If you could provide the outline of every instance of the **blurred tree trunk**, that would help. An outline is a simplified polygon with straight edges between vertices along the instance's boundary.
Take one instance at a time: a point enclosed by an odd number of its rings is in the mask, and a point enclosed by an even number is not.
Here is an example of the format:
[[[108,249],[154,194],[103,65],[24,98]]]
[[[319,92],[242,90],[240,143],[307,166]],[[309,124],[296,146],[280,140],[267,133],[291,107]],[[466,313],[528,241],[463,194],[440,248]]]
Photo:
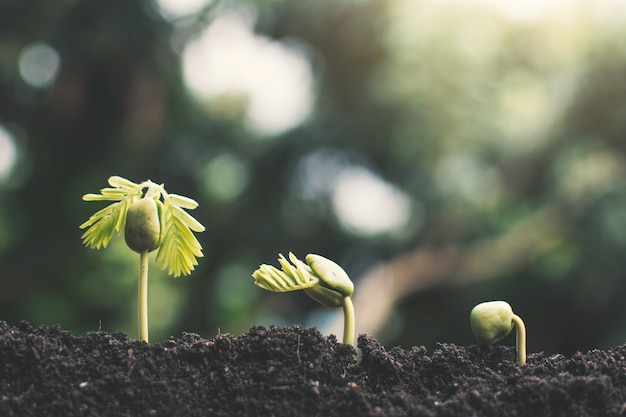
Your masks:
[[[562,238],[566,232],[565,218],[557,207],[551,206],[538,211],[520,221],[505,234],[473,243],[464,247],[457,244],[452,244],[439,249],[420,247],[377,266],[368,271],[358,280],[353,299],[357,318],[356,328],[357,334],[377,335],[390,319],[394,307],[403,299],[417,292],[439,285],[463,285],[476,281],[492,279],[520,268],[548,250]],[[335,334],[341,334],[342,318],[338,315],[324,331]]]

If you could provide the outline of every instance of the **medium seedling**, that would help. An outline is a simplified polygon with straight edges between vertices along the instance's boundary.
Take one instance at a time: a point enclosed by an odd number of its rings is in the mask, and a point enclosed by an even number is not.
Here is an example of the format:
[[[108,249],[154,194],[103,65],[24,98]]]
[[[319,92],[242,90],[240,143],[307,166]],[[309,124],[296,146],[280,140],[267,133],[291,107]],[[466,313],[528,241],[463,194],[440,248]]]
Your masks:
[[[106,248],[114,234],[120,234],[123,229],[125,240],[130,249],[140,254],[140,264],[138,304],[139,338],[148,342],[147,294],[148,270],[148,254],[158,249],[156,259],[163,269],[167,269],[168,274],[177,277],[190,274],[197,262],[196,257],[203,257],[202,248],[192,231],[203,232],[204,227],[183,209],[196,209],[198,203],[190,198],[166,192],[163,184],[157,184],[149,180],[138,184],[118,176],[111,176],[108,181],[112,188],[102,188],[99,194],[87,194],[82,197],[86,201],[114,201],[110,205],[98,211],[79,227],[86,230],[82,236],[83,243],[93,249]]]
[[[478,342],[482,344],[494,344],[506,337],[512,330],[514,326],[516,329],[516,345],[517,359],[520,365],[525,365],[526,361],[526,332],[524,323],[520,317],[514,314],[510,305],[504,301],[491,301],[481,303],[475,306],[470,313],[470,322],[472,330]]]
[[[268,291],[283,292],[302,290],[313,299],[328,307],[343,307],[344,323],[343,343],[354,345],[355,319],[354,309],[351,297],[355,288],[347,274],[338,264],[320,255],[310,254],[305,257],[306,264],[300,260],[290,251],[289,256],[290,263],[281,253],[278,258],[282,271],[270,265],[263,264],[252,274],[256,285]]]

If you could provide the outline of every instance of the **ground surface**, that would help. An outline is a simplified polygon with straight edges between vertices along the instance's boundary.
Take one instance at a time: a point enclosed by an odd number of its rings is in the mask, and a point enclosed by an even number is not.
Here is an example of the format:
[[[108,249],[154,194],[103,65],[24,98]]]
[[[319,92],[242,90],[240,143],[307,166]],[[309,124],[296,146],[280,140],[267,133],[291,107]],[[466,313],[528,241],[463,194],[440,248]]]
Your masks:
[[[607,351],[596,350],[571,356],[531,354],[525,367],[516,365],[514,349],[506,346],[457,346],[444,343],[432,353],[418,346],[410,350],[396,348],[387,350],[369,336],[359,337],[360,356],[358,362],[354,349],[311,328],[254,327],[242,336],[221,335],[211,340],[189,333],[162,344],[149,344],[131,340],[124,334],[92,333],[84,337],[75,337],[57,327],[42,326],[34,329],[24,322],[13,327],[0,320],[0,416],[343,416],[569,416],[626,416],[626,346]]]

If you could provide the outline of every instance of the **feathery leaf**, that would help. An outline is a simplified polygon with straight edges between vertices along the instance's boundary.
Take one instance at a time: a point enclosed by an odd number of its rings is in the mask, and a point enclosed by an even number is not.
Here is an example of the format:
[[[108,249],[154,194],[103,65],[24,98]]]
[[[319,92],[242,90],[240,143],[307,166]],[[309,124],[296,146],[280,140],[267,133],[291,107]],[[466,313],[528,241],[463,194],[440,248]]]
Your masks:
[[[167,273],[176,277],[182,275],[189,275],[197,263],[197,257],[203,257],[202,248],[192,231],[203,231],[204,227],[195,219],[177,205],[169,197],[164,198],[163,207],[163,212],[165,229],[162,243],[157,254],[156,260],[160,263],[162,269],[167,269]]]
[[[310,268],[291,253],[289,255],[290,259],[294,265],[291,265],[283,255],[279,254],[279,261],[282,271],[270,265],[262,264],[252,275],[255,280],[256,285],[266,290],[277,292],[287,292],[311,288],[319,283],[319,278],[310,272]]]
[[[128,207],[135,199],[141,197],[142,186],[131,182],[120,177],[112,177],[108,180],[111,185],[119,184],[129,187],[130,183],[135,188],[103,188],[100,194],[85,194],[82,200],[89,201],[113,201],[115,202],[98,211],[94,214],[85,222],[78,227],[82,229],[88,228],[81,237],[84,244],[93,249],[106,248],[115,233],[120,233],[124,226]]]

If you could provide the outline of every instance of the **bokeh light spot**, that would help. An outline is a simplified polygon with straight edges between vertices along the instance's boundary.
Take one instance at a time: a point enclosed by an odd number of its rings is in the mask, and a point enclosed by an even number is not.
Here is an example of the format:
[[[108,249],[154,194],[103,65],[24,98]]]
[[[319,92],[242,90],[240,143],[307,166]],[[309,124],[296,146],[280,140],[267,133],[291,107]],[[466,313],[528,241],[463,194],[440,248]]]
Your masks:
[[[342,172],[337,182],[332,198],[333,208],[338,219],[345,228],[356,233],[366,235],[373,235],[398,232],[408,225],[411,215],[411,201],[408,196],[395,186],[383,180],[365,168],[357,167],[352,167]]]
[[[17,158],[17,149],[13,135],[0,124],[0,182],[6,181],[15,166]]]
[[[229,202],[239,197],[246,187],[249,181],[249,173],[245,164],[237,157],[229,153],[222,153],[209,161],[202,170],[202,179],[206,192],[214,199],[224,202]]]
[[[193,91],[204,98],[216,100],[223,96],[242,94],[248,98],[244,121],[252,131],[267,136],[277,135],[302,123],[310,114],[313,106],[312,73],[309,62],[303,49],[294,43],[278,42],[253,33],[251,22],[238,14],[230,13],[217,18],[198,39],[188,45],[183,52],[184,75],[187,83]]]
[[[24,48],[19,57],[19,72],[24,81],[35,88],[43,88],[47,87],[53,83],[59,73],[61,62],[60,56],[55,49],[43,43],[34,43]]]
[[[199,11],[200,9],[208,4],[212,3],[213,0],[156,0],[160,13],[167,18],[175,18],[193,13]]]

